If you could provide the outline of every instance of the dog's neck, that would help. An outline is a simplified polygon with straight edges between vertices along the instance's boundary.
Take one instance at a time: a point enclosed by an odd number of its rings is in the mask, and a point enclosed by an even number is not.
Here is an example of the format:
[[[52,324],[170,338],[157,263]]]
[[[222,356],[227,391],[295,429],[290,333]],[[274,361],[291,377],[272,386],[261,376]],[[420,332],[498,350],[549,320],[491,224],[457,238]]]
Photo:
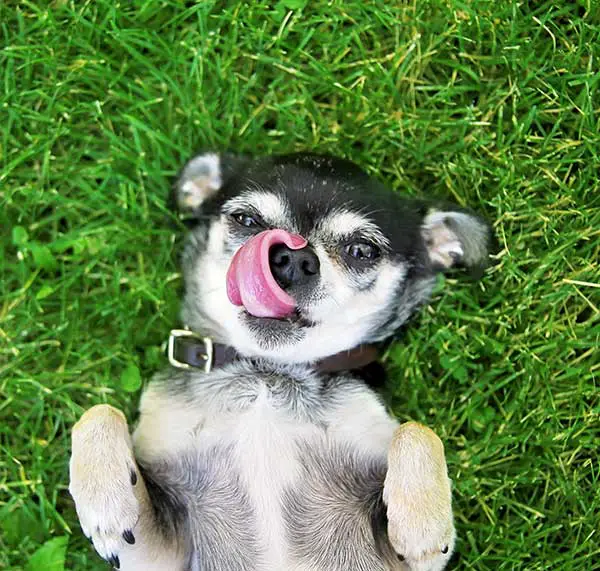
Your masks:
[[[172,330],[168,341],[168,357],[171,365],[183,369],[201,369],[207,372],[233,362],[252,358],[241,354],[233,347],[224,344],[213,342],[211,338],[202,336],[186,329],[184,330]],[[306,363],[320,373],[330,373],[360,369],[376,361],[379,355],[377,347],[371,344],[363,344],[346,351],[340,352],[324,358],[314,363]]]

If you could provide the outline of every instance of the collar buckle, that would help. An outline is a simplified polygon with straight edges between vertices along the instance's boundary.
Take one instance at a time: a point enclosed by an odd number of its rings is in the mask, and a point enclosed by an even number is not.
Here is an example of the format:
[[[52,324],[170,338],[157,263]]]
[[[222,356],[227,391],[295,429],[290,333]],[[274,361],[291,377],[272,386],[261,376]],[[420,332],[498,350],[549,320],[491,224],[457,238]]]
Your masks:
[[[169,362],[172,366],[181,369],[190,370],[188,369],[197,368],[189,364],[178,360],[175,356],[175,344],[178,338],[191,338],[200,340],[204,344],[205,354],[201,357],[204,361],[203,371],[208,374],[212,369],[214,358],[214,348],[212,339],[209,337],[204,337],[187,329],[174,329],[170,331],[167,348],[167,354]]]

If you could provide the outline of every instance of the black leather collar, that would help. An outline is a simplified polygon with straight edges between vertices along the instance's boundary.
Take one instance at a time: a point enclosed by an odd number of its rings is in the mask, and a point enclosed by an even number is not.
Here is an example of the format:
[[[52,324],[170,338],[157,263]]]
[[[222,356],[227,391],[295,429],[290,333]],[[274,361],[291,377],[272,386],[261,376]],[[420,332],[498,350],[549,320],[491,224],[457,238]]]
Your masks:
[[[244,358],[232,347],[222,344],[213,342],[211,338],[202,336],[187,329],[171,330],[167,348],[167,355],[171,365],[181,369],[201,369],[208,373],[213,369]],[[360,345],[352,349],[335,354],[314,363],[314,368],[319,371],[327,373],[359,369],[377,360],[378,356],[378,349],[373,345]]]

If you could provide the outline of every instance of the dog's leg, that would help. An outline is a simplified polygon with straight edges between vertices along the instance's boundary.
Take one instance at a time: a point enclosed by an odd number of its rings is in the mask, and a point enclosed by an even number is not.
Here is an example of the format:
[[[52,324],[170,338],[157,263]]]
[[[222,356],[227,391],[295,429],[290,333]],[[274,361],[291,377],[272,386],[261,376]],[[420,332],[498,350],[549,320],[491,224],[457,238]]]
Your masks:
[[[173,541],[168,541],[158,529],[147,489],[134,458],[126,419],[122,412],[108,405],[98,405],[85,412],[73,429],[72,438],[72,453],[70,463],[70,492],[74,500],[83,532],[92,542],[97,552],[115,567],[127,571],[176,571],[183,568],[183,554]]]
[[[396,430],[388,455],[388,469],[384,485],[384,501],[387,507],[389,540],[397,554],[403,558],[411,571],[439,571],[444,568],[453,551],[455,536],[451,503],[451,489],[446,466],[443,443],[431,429],[417,423],[410,422],[401,426]]]

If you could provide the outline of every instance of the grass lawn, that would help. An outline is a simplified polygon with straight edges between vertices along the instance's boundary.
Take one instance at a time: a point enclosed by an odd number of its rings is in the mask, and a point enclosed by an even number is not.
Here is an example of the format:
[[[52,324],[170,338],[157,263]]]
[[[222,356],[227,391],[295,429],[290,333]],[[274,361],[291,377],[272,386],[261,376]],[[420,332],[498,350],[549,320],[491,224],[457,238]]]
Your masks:
[[[178,2],[174,0],[0,3],[0,247],[0,568],[60,571],[66,546],[66,570],[107,569],[80,532],[66,485],[70,429],[83,410],[101,401],[116,404],[133,419],[140,383],[165,364],[160,345],[178,321],[180,232],[165,204],[171,177],[196,148],[232,149],[252,153],[312,150],[345,155],[388,182],[395,191],[446,197],[484,213],[495,225],[500,245],[498,262],[479,283],[448,278],[420,319],[388,353],[390,405],[400,419],[417,419],[433,427],[446,442],[459,538],[453,569],[500,570],[600,570],[600,115],[600,9],[595,1],[539,2],[432,0],[389,2],[282,0],[274,3]]]

